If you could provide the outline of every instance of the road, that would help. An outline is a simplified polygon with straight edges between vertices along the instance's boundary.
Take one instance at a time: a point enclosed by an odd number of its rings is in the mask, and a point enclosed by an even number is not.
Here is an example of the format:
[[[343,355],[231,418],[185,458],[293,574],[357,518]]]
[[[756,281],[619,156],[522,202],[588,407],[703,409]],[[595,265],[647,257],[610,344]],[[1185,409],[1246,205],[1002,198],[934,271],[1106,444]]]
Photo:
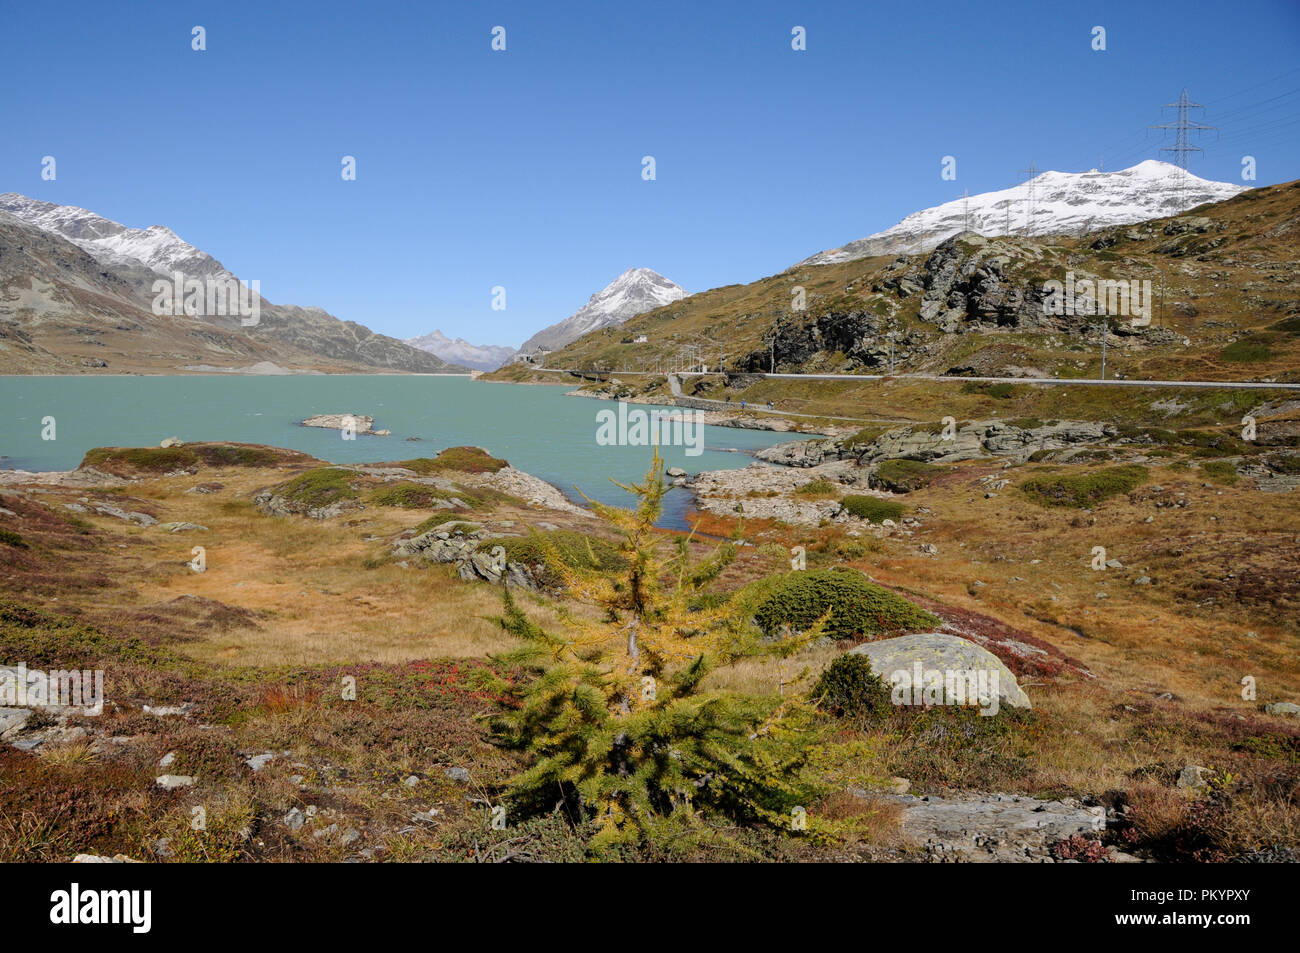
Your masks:
[[[920,381],[952,383],[982,382],[1060,386],[1081,386],[1244,389],[1300,391],[1300,383],[1269,383],[1265,382],[1091,379],[950,376],[914,374],[880,375],[854,374],[814,374],[749,372],[746,376],[756,376],[767,379],[815,380],[824,381],[875,381],[890,380],[900,382]],[[577,370],[535,367],[530,370],[564,374],[612,376],[666,376],[671,377],[706,376],[718,376],[717,372],[678,371],[665,375],[659,372],[622,370],[614,371],[589,369]],[[714,402],[729,406],[725,402]]]

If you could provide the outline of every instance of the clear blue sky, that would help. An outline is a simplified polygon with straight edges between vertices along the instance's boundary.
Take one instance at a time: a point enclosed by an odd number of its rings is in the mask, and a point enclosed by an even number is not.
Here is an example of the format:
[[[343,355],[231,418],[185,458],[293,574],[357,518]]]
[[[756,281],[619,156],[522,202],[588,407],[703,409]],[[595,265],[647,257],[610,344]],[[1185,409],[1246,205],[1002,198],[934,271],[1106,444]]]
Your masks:
[[[478,343],[514,344],[576,309],[626,267],[650,266],[693,291],[772,275],[809,254],[883,229],[917,208],[1018,182],[1031,160],[1041,169],[1119,168],[1157,155],[1161,133],[1143,134],[1185,85],[1220,133],[1203,136],[1191,170],[1204,177],[1240,182],[1241,155],[1255,155],[1261,184],[1300,179],[1300,4],[1293,0],[1219,2],[851,2],[457,3],[97,3],[6,4],[0,28],[0,189],[87,208],[132,226],[166,225],[280,302],[313,305],[400,337],[440,328]],[[941,157],[958,157],[957,181],[940,180]],[[191,26],[207,28],[207,52],[191,51]],[[40,180],[41,156],[57,158],[57,181]],[[507,287],[507,311],[489,309],[494,285]],[[656,157],[657,181],[641,180],[641,156]],[[357,158],[357,181],[341,181],[344,154]],[[795,24],[807,28],[807,51],[790,49]],[[507,29],[507,51],[492,52],[490,30]],[[1107,28],[1107,51],[1089,48],[1096,24]]]

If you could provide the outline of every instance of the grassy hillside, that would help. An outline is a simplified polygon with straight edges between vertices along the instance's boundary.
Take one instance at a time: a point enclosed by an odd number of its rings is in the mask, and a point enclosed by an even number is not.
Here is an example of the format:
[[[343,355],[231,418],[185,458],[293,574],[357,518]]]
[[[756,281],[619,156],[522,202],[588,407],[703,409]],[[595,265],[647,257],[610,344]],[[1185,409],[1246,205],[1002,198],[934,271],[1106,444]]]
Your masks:
[[[706,365],[730,371],[768,370],[776,337],[776,371],[798,372],[874,373],[888,368],[889,334],[894,334],[896,371],[1001,376],[1098,377],[1101,371],[1099,317],[1046,318],[1041,311],[1042,283],[1068,274],[1151,282],[1154,296],[1150,327],[1133,332],[1124,317],[1109,318],[1107,377],[1300,381],[1300,284],[1294,238],[1300,218],[1300,182],[1257,189],[1174,217],[1062,239],[957,237],[930,253],[791,269],[753,283],[716,288],[586,336],[546,358],[549,367],[652,370],[678,358],[685,346],[699,346]],[[944,283],[944,267],[953,268],[970,312],[946,327],[923,307],[927,290]],[[529,379],[529,370],[515,366],[496,373],[497,379]],[[798,288],[804,289],[805,310],[791,308]],[[776,391],[794,394],[784,383]]]

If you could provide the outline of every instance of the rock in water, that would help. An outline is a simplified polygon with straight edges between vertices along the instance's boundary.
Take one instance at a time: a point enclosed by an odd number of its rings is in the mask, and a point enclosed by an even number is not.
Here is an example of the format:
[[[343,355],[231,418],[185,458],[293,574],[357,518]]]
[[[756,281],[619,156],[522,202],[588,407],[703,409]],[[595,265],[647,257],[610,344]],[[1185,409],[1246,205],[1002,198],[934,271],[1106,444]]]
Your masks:
[[[874,672],[893,690],[895,697],[901,696],[910,702],[915,697],[918,702],[929,694],[924,692],[925,686],[942,677],[942,704],[974,703],[977,687],[986,688],[990,699],[995,693],[1000,703],[1019,708],[1032,708],[1031,703],[1011,672],[996,656],[979,645],[959,637],[941,633],[924,633],[886,639],[857,646],[850,653],[867,656]],[[921,683],[914,686],[920,672]]]
[[[301,426],[329,429],[345,430],[364,435],[387,436],[391,434],[390,429],[377,430],[373,428],[374,420],[373,416],[358,414],[327,414],[313,416],[301,421]]]

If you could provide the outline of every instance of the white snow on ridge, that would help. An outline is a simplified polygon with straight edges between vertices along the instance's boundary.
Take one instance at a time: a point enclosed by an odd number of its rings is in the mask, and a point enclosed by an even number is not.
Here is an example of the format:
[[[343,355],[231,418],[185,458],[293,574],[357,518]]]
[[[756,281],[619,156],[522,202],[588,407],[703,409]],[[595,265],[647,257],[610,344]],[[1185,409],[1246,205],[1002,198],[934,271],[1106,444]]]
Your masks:
[[[594,330],[619,324],[634,316],[686,297],[688,293],[680,286],[649,268],[633,268],[624,272],[602,290],[592,295],[586,305],[566,319],[538,332],[521,346],[520,351],[528,354],[540,347],[553,349],[561,347]]]
[[[59,235],[77,245],[98,260],[109,265],[133,264],[141,265],[170,278],[174,270],[190,277],[227,279],[236,277],[214,258],[183,240],[168,228],[157,224],[144,229],[130,228],[82,208],[58,205],[30,198],[17,193],[0,194],[0,209],[34,226]]]
[[[514,347],[491,345],[474,345],[462,338],[450,339],[439,330],[421,336],[404,339],[404,343],[416,348],[433,354],[450,363],[481,370],[493,370],[508,362],[517,353]]]
[[[1048,171],[1019,186],[960,198],[909,215],[893,227],[835,249],[824,251],[803,260],[800,265],[825,264],[878,255],[911,253],[938,243],[966,229],[988,236],[1026,233],[1036,236],[1079,233],[1089,230],[1173,215],[1207,202],[1223,201],[1247,189],[1243,186],[1201,179],[1169,163],[1148,159],[1128,169],[1115,172],[1068,173]]]

